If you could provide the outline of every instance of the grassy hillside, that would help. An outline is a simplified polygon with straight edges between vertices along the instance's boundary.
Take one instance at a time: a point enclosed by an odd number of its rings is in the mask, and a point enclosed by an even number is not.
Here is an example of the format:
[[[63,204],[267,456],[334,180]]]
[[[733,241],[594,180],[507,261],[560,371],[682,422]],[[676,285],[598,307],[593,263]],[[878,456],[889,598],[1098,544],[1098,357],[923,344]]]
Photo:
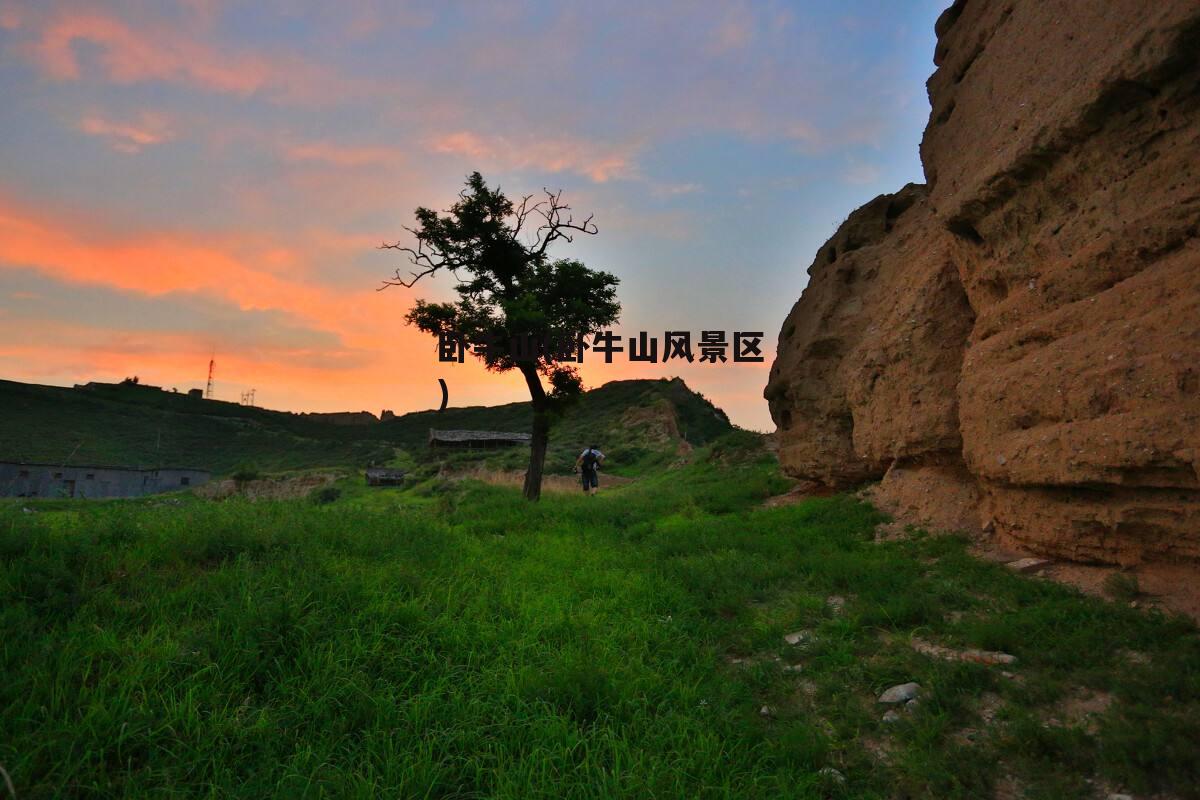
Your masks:
[[[184,466],[210,469],[221,474],[231,472],[241,463],[252,462],[264,469],[279,470],[357,462],[391,454],[377,442],[351,440],[333,426],[309,422],[298,416],[145,389],[99,392],[4,382],[0,386],[0,459],[32,462],[142,466]]]
[[[787,486],[770,457],[732,434],[696,451],[689,463],[594,497],[559,493],[529,505],[515,491],[462,480],[400,490],[368,490],[355,480],[331,503],[138,499],[87,504],[0,502],[0,675],[0,705],[5,711],[0,758],[20,797],[473,798],[1094,798],[1118,791],[1157,797],[1200,798],[1200,637],[1189,622],[1102,601],[971,558],[962,540],[923,537],[875,543],[876,511],[844,495],[773,509],[760,502]],[[1003,666],[941,659],[913,649],[916,641],[1009,652],[1017,661]],[[909,680],[920,684],[919,702],[886,719],[879,693]]]
[[[528,432],[531,414],[525,402],[492,407],[451,408],[443,412],[418,412],[369,426],[338,426],[299,415],[189,397],[142,387],[88,391],[0,381],[0,460],[57,463],[200,467],[225,475],[247,462],[264,471],[336,466],[361,466],[370,461],[388,461],[400,447],[419,460],[425,458],[429,427],[502,430]],[[637,442],[631,432],[647,430],[657,418],[671,417],[685,441],[698,446],[731,428],[725,415],[678,380],[614,382],[587,393],[554,424],[549,469],[566,470],[573,455],[595,437],[626,468],[665,463],[675,453],[677,442],[655,439]],[[504,467],[527,460],[526,450],[492,455]],[[625,415],[633,409],[648,409],[632,425]]]

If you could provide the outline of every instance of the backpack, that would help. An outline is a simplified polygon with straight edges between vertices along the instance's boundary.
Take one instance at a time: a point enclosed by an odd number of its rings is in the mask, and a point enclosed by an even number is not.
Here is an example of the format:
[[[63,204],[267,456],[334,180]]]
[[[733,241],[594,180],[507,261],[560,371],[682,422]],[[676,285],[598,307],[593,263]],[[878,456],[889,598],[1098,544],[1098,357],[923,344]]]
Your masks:
[[[597,467],[599,462],[599,458],[594,449],[588,449],[583,455],[581,463],[583,469],[587,471],[594,471]]]

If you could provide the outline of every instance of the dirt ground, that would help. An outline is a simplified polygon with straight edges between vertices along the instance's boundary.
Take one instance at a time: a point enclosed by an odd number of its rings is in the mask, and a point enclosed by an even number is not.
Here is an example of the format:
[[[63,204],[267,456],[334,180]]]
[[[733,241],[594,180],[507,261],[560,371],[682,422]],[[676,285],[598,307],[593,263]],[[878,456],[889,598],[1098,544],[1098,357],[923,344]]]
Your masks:
[[[195,495],[209,499],[223,499],[236,495],[240,495],[252,500],[264,499],[275,500],[305,497],[314,490],[334,483],[342,475],[332,472],[316,473],[257,479],[239,482],[232,479],[213,481],[196,488]]]
[[[524,472],[520,470],[503,470],[479,468],[447,476],[455,478],[470,478],[479,480],[492,485],[514,487],[522,487],[524,482]],[[552,475],[548,474],[543,476],[543,492],[558,493],[582,493],[579,475]],[[607,474],[600,472],[600,493],[608,488],[630,484],[634,479]]]

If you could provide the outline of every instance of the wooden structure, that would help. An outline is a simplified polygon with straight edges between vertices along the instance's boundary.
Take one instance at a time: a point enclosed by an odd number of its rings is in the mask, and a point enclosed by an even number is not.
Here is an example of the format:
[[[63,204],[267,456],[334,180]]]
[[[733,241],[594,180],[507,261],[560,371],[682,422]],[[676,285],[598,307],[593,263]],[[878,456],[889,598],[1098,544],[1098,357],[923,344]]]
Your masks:
[[[379,467],[368,467],[365,474],[367,486],[399,486],[404,484],[405,474],[403,470]]]
[[[529,445],[531,441],[531,434],[506,432],[464,430],[444,430],[430,429],[429,436],[429,447],[490,448],[520,445]]]

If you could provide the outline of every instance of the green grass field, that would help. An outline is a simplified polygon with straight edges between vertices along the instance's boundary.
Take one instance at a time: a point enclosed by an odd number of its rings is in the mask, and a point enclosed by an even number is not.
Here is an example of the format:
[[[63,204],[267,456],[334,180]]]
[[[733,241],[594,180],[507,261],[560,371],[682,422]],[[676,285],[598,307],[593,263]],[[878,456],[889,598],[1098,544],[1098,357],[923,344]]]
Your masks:
[[[371,491],[348,481],[334,502],[128,501],[0,505],[0,613],[3,623],[0,758],[20,797],[806,798],[991,797],[1013,788],[1039,798],[1104,797],[1108,790],[1200,798],[1200,639],[1190,622],[1105,602],[971,558],[960,540],[929,537],[875,544],[876,511],[845,495],[766,510],[760,502],[788,484],[744,434],[694,452],[691,465],[656,472],[595,498],[554,493],[531,506],[513,490],[469,482],[427,481],[412,489]],[[912,637],[951,646],[1007,651],[1019,660],[1006,668],[932,659],[909,647]],[[919,705],[886,724],[877,694],[907,680],[923,686]],[[1079,697],[1106,698],[1091,717],[1073,714]],[[805,631],[797,647],[782,637]]]

